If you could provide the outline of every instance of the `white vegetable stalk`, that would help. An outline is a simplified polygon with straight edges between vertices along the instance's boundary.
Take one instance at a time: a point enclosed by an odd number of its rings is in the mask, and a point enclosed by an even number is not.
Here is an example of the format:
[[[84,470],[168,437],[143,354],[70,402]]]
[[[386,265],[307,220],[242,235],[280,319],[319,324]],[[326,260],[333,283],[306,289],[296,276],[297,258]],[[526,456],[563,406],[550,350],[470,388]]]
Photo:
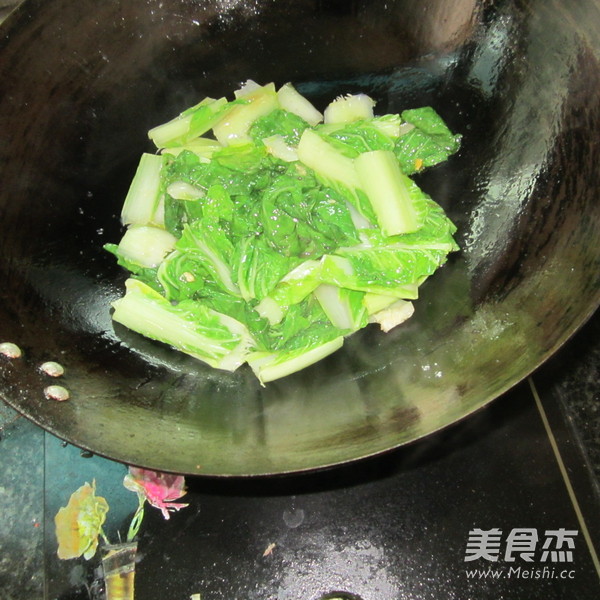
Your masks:
[[[360,327],[361,316],[364,315],[365,309],[359,309],[359,314],[355,314],[350,303],[349,290],[344,290],[338,286],[327,284],[321,284],[315,289],[314,294],[325,313],[334,326],[343,330],[354,330]]]
[[[414,313],[414,307],[411,301],[398,300],[388,307],[370,316],[369,322],[374,323],[378,323],[383,331],[387,333],[393,328],[409,319]]]
[[[202,137],[198,137],[180,146],[165,148],[162,150],[162,154],[167,154],[175,157],[185,150],[192,152],[198,156],[204,162],[209,162],[212,155],[217,151],[222,149],[223,147],[220,143],[213,139]]]
[[[266,383],[280,378],[301,370],[319,361],[342,347],[344,339],[342,336],[313,348],[301,354],[288,359],[277,360],[279,355],[264,352],[249,354],[247,361],[261,383]]]
[[[228,316],[206,308],[206,322],[191,320],[183,313],[142,282],[130,279],[126,283],[126,294],[112,304],[114,308],[113,319],[132,330],[172,346],[216,368],[233,371],[245,362],[248,353],[253,346],[254,342],[246,327],[238,321]]]
[[[157,126],[148,131],[148,136],[155,144],[159,148],[164,148],[173,145],[185,143],[194,138],[202,135],[212,127],[216,119],[220,118],[220,111],[227,103],[227,99],[223,97],[216,100],[212,98],[206,98],[200,103],[171,120],[166,123]],[[194,117],[199,110],[205,110],[207,114],[205,118],[200,121]]]
[[[298,156],[296,148],[288,145],[282,135],[277,134],[263,139],[263,143],[269,152],[274,156],[285,162],[294,162],[298,160]]]
[[[363,298],[363,303],[369,315],[372,315],[394,304],[398,299],[398,297],[366,292]]]
[[[269,322],[271,326],[275,325],[281,321],[285,315],[284,308],[273,299],[268,297],[266,297],[257,305],[255,309],[261,317],[266,318]]]
[[[234,95],[236,99],[244,97],[259,90],[262,86],[253,80],[249,79],[243,83],[239,89],[234,91]]]
[[[335,123],[349,123],[357,120],[370,119],[374,117],[373,107],[375,106],[375,101],[365,94],[358,94],[339,97],[328,105],[324,112],[324,121],[326,124]]]
[[[356,172],[353,159],[344,156],[317,134],[309,129],[306,129],[303,133],[300,140],[297,151],[299,160],[305,165],[324,177],[339,182],[353,190],[360,188],[360,181]]]
[[[316,109],[308,100],[297,91],[291,83],[286,83],[277,92],[278,97],[281,108],[298,116],[305,120],[309,125],[314,126],[323,121],[323,114]]]
[[[259,118],[268,114],[279,106],[276,92],[273,85],[268,85],[260,88],[243,96],[242,99],[248,103],[236,105],[222,118],[213,125],[213,132],[217,140],[224,146],[248,143],[251,139],[248,132],[253,122]]]
[[[153,268],[158,266],[164,259],[167,254],[172,251],[177,240],[172,234],[163,229],[150,226],[130,226],[123,236],[118,246],[118,250],[124,258],[140,266],[147,268]]]
[[[205,191],[183,181],[172,182],[168,187],[166,191],[172,198],[180,200],[191,201],[197,200],[205,196]]]
[[[144,225],[153,223],[161,195],[161,181],[160,174],[164,161],[160,155],[143,153],[124,202],[121,214],[121,220],[124,225]]]
[[[385,150],[378,150],[361,154],[355,159],[356,172],[361,185],[368,197],[382,231],[388,236],[414,232],[421,226],[409,192],[411,181],[401,170],[393,152]]]
[[[400,292],[396,289],[394,295],[388,295],[366,292],[363,298],[363,303],[369,315],[372,315],[392,306],[400,298],[413,300],[418,298],[418,284],[407,284],[403,287],[404,293],[400,297]]]

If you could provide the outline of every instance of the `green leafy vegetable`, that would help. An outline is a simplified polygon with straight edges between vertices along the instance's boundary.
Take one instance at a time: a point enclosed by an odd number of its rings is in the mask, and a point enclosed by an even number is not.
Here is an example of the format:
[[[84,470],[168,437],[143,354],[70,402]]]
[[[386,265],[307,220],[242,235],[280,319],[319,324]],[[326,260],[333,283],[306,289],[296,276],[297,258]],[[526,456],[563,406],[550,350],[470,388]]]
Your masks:
[[[127,290],[125,296],[114,303],[113,319],[122,324],[149,337],[166,343],[203,361],[216,368],[234,370],[244,362],[248,349],[252,347],[253,341],[245,325],[230,317],[205,306],[201,303],[188,300],[183,300],[175,306],[150,287],[139,281],[129,279],[127,283]]]
[[[309,127],[308,123],[298,115],[281,109],[275,109],[266,115],[261,117],[254,122],[250,128],[250,135],[254,142],[260,145],[263,139],[275,135],[280,135],[289,144],[297,145],[303,131]]]
[[[337,98],[322,114],[289,83],[276,90],[273,84],[262,86],[250,81],[236,91],[234,100],[208,98],[148,133],[160,152],[143,154],[123,207],[122,220],[127,229],[120,243],[105,246],[131,274],[124,296],[114,303],[114,320],[141,334],[170,345],[219,369],[234,370],[246,361],[263,383],[300,370],[340,348],[345,337],[373,322],[386,332],[410,316],[422,282],[446,261],[447,254],[457,249],[453,236],[456,229],[440,207],[407,176],[444,160],[458,149],[460,137],[452,134],[437,113],[428,107],[408,110],[400,114],[373,116],[374,100],[362,94]]]
[[[433,166],[448,159],[448,157],[458,150],[460,143],[460,136],[452,134],[439,115],[430,107],[402,111],[402,119],[407,123],[414,126],[407,133],[399,137],[396,143],[394,152],[403,171],[409,174],[427,167]]]

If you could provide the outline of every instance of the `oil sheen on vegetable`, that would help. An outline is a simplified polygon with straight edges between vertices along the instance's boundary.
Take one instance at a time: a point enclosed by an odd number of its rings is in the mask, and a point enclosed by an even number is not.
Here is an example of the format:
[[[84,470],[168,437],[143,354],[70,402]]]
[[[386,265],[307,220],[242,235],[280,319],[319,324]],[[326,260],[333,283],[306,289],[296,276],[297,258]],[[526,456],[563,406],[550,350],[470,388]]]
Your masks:
[[[114,303],[114,320],[143,335],[169,345],[214,367],[232,371],[247,362],[262,384],[303,369],[340,348],[347,336],[375,322],[385,333],[411,316],[421,283],[445,263],[448,254],[458,248],[452,235],[457,231],[440,206],[418,187],[410,175],[444,161],[459,148],[460,136],[453,134],[432,107],[410,108],[399,114],[374,115],[375,101],[363,94],[338,97],[321,113],[289,83],[279,88],[248,81],[231,98],[205,99],[168,122],[151,129],[149,135],[159,151],[142,155],[120,215],[126,230],[120,243],[105,246],[130,273],[124,296]]]

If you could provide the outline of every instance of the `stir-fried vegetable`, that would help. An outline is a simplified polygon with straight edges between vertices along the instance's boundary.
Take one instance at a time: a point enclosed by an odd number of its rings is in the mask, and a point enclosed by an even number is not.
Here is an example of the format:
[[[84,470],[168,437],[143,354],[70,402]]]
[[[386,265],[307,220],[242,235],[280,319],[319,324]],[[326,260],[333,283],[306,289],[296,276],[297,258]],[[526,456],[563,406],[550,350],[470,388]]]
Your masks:
[[[208,98],[148,133],[161,152],[143,155],[123,207],[122,220],[127,229],[120,243],[105,246],[131,274],[124,297],[114,302],[114,319],[133,330],[170,345],[217,368],[234,370],[246,361],[263,383],[302,369],[338,349],[347,335],[376,322],[385,332],[411,316],[420,284],[444,263],[449,252],[458,249],[453,238],[455,227],[440,208],[408,175],[443,161],[458,149],[459,137],[452,134],[437,113],[429,107],[407,110],[401,114],[373,116],[374,101],[363,94],[335,99],[322,114],[288,82],[277,90],[273,84],[262,86],[250,81],[235,93],[235,100]]]

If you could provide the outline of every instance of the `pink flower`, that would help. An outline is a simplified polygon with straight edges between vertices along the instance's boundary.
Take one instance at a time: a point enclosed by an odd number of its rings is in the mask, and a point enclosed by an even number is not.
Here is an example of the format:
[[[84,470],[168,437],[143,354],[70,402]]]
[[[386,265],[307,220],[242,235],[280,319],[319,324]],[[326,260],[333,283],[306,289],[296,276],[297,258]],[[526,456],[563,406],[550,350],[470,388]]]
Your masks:
[[[129,490],[137,493],[141,501],[146,500],[153,506],[160,509],[165,519],[169,520],[169,511],[176,511],[189,505],[187,504],[172,502],[186,494],[184,476],[157,472],[134,467],[129,467],[129,472],[124,479],[124,486]]]

